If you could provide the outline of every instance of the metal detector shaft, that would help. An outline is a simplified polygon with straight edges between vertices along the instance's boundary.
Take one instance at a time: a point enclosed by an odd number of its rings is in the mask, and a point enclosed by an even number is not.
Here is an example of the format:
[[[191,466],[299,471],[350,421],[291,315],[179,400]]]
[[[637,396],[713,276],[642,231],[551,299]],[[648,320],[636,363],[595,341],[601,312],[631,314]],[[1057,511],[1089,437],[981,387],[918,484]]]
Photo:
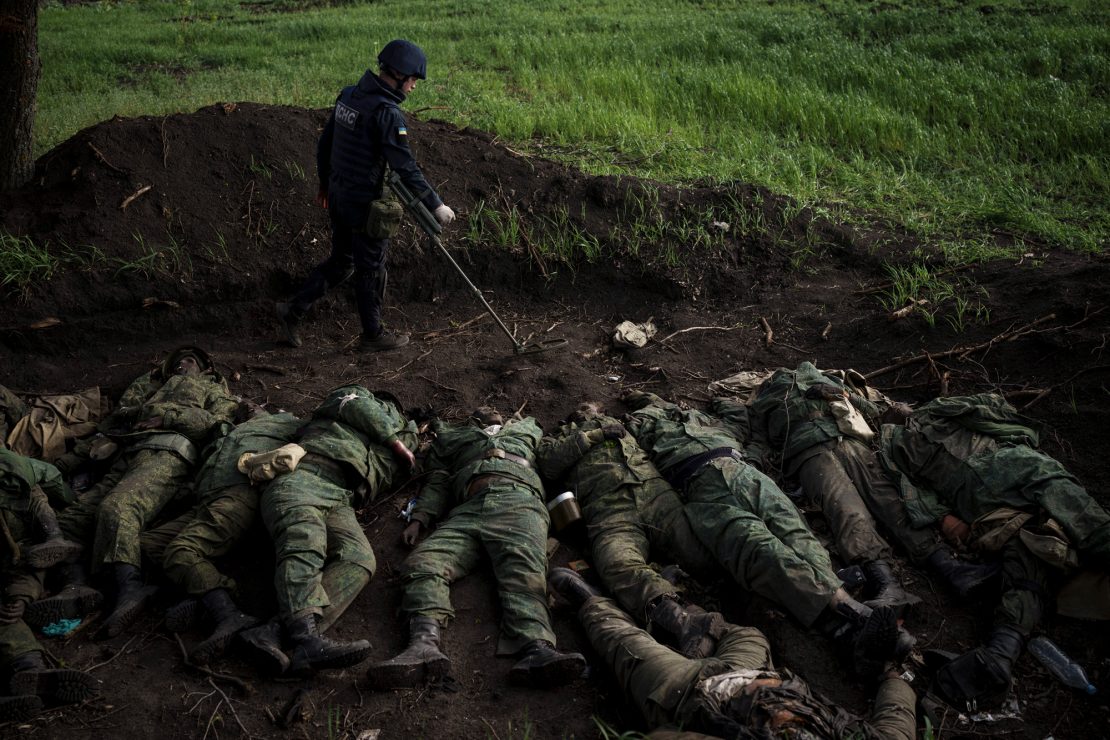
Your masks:
[[[516,339],[485,298],[479,288],[477,288],[445,247],[439,237],[442,227],[420,199],[411,192],[396,172],[391,171],[387,180],[387,184],[413,217],[417,223],[456,270],[514,346],[514,352],[518,354],[525,350],[524,345]]]

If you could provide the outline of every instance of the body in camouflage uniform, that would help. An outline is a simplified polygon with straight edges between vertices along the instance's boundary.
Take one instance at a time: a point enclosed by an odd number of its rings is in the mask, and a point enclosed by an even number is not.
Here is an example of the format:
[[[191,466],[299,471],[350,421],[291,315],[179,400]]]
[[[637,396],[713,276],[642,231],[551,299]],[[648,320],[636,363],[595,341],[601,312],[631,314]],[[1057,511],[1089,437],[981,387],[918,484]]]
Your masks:
[[[654,552],[664,562],[675,562],[693,573],[706,573],[717,565],[712,555],[696,537],[686,516],[683,500],[659,473],[632,435],[606,439],[606,429],[624,429],[616,418],[600,415],[562,424],[556,433],[542,438],[537,456],[538,466],[544,477],[575,493],[587,526],[593,562],[603,583],[625,610],[646,621],[648,606],[662,597],[675,594],[674,586],[648,564]]]

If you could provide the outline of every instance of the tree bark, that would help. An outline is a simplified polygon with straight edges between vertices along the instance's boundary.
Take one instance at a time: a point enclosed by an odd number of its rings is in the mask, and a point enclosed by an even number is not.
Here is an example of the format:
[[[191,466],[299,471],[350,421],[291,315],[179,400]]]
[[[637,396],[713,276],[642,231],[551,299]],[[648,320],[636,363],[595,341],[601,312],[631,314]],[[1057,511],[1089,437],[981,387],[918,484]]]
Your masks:
[[[37,24],[38,0],[0,0],[0,191],[14,189],[26,183],[34,173],[33,128],[37,105],[36,96],[41,67],[37,46]]]

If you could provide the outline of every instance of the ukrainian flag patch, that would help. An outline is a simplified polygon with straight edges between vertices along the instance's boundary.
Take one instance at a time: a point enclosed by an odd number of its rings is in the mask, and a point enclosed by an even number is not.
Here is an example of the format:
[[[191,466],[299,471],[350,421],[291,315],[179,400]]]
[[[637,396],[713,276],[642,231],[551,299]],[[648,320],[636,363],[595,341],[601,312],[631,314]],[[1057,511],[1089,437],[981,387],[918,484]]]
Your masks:
[[[407,128],[405,127],[399,127],[397,132],[399,136],[407,136]]]

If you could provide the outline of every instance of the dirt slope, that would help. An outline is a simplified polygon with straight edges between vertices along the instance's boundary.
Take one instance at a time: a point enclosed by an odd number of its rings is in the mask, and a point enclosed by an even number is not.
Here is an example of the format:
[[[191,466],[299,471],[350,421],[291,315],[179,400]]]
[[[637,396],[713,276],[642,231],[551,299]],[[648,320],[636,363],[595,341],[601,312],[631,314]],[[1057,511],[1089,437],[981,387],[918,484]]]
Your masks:
[[[1061,458],[1105,504],[1110,470],[1105,431],[1110,418],[1106,261],[1036,244],[1023,259],[965,267],[945,277],[980,310],[977,322],[944,302],[931,326],[922,310],[895,321],[873,291],[889,279],[882,264],[931,261],[931,247],[879,224],[852,227],[829,222],[761,189],[740,183],[683,189],[626,178],[597,178],[506,148],[486,133],[413,119],[409,130],[425,173],[462,217],[447,235],[458,259],[519,338],[566,338],[566,350],[518,357],[449,267],[409,225],[392,246],[388,322],[414,333],[414,343],[395,353],[366,357],[351,350],[359,329],[348,289],[340,289],[314,309],[305,346],[295,351],[276,344],[272,306],[328,251],[327,215],[313,206],[315,140],[324,112],[239,103],[161,118],[115,119],[86,130],[41,158],[33,184],[0,197],[0,228],[46,245],[60,261],[51,279],[8,294],[0,321],[0,382],[22,392],[63,391],[98,383],[113,395],[175,345],[194,342],[210,350],[238,393],[305,414],[336,383],[358,382],[455,418],[481,402],[524,411],[551,425],[583,399],[600,399],[619,411],[619,393],[635,386],[696,405],[709,399],[708,383],[738,370],[797,365],[801,360],[871,372],[927,350],[935,357],[875,377],[876,386],[910,402],[938,394],[1001,390],[1049,427],[1045,449]],[[152,616],[130,635],[103,644],[82,636],[50,647],[57,656],[104,679],[104,697],[84,707],[48,713],[23,729],[33,736],[98,737],[127,731],[137,737],[178,738],[248,733],[260,737],[353,737],[365,729],[384,727],[386,737],[594,737],[594,714],[620,730],[638,727],[604,670],[552,695],[510,688],[505,681],[508,663],[493,656],[497,619],[494,585],[483,572],[454,587],[459,618],[446,634],[456,683],[425,691],[378,695],[366,691],[357,669],[304,684],[258,680],[233,657],[217,668],[247,678],[252,692],[242,696],[182,665],[177,645]],[[369,637],[382,658],[404,643],[395,615],[399,600],[399,494],[364,513],[380,573],[336,628],[340,635]],[[1059,688],[1026,656],[1017,669],[1024,721],[977,725],[974,735],[1099,737],[1110,719],[1105,694],[1087,700]],[[844,680],[827,646],[760,601],[744,604],[710,589],[733,620],[755,624],[770,634],[777,662],[793,667],[823,693],[865,711],[864,689]],[[907,626],[928,646],[961,650],[973,644],[989,619],[989,609],[953,604],[938,584],[907,565],[902,575],[927,601]],[[1056,618],[1047,630],[1088,667],[1096,684],[1110,675],[1106,630]],[[252,606],[260,615],[269,609],[267,543],[259,537],[236,560]],[[607,340],[616,322],[651,318],[665,339],[632,354],[614,351]],[[597,245],[598,260],[568,264],[544,250],[544,244],[569,239]],[[482,223],[489,242],[515,222],[524,232],[502,250],[468,240],[468,223]],[[307,717],[285,730],[273,722],[303,687]],[[571,614],[555,611],[563,646],[583,647]],[[566,545],[554,556],[561,562],[579,555]],[[1012,341],[990,341],[1026,326]],[[959,735],[953,712],[944,725]]]

